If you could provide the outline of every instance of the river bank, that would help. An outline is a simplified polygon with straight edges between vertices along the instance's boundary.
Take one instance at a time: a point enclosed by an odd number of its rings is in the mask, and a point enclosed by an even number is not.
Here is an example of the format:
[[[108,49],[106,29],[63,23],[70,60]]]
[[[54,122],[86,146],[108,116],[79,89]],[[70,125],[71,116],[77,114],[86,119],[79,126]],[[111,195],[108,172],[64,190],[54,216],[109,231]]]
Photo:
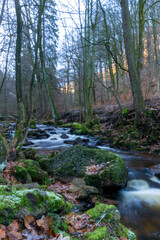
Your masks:
[[[66,150],[56,151],[52,149],[52,154],[50,154],[51,146],[49,146],[48,153],[44,153],[42,149],[45,149],[43,142],[45,138],[40,138],[37,146],[39,150],[42,143],[41,153],[32,148],[24,148],[13,161],[8,161],[6,166],[2,173],[1,178],[0,193],[2,201],[0,205],[1,219],[1,232],[3,232],[2,239],[11,235],[18,236],[18,239],[30,239],[34,229],[34,235],[33,239],[62,239],[66,240],[77,239],[95,240],[110,239],[125,239],[134,240],[136,238],[133,232],[123,226],[120,222],[120,214],[117,208],[113,205],[117,202],[109,200],[104,204],[105,200],[99,196],[103,191],[103,187],[118,187],[118,189],[126,185],[127,177],[127,170],[121,158],[116,154],[109,152],[81,146],[75,146]],[[17,230],[13,232],[9,230],[14,223],[18,224]],[[52,228],[50,223],[53,223],[53,216],[60,220]],[[25,227],[25,231],[19,228],[19,220]],[[57,127],[57,138],[60,130]],[[59,135],[64,138],[65,133]],[[52,135],[56,134],[53,130],[52,128]],[[57,141],[50,138],[50,141]],[[78,210],[79,214],[75,214]],[[51,229],[50,233],[49,237],[49,229]],[[36,140],[33,137],[32,141]],[[41,231],[39,235],[40,227]]]
[[[151,154],[155,154],[160,155],[160,99],[156,99],[152,100],[146,100],[146,116],[142,124],[136,126],[134,120],[135,112],[131,104],[125,104],[121,112],[117,105],[101,108],[94,108],[93,112],[95,120],[90,123],[86,124],[86,129],[84,129],[84,133],[88,128],[88,133],[97,136],[101,140],[101,144],[104,145],[108,144],[112,147],[117,148],[124,150],[129,150],[141,152],[147,152]],[[61,118],[63,123],[68,123],[79,122],[81,118],[79,110],[74,110],[61,114]]]
[[[64,114],[61,121],[55,124],[53,121],[47,121],[42,124],[37,125],[33,122],[24,146],[26,150],[30,147],[36,150],[30,152],[28,158],[33,161],[26,160],[22,163],[19,155],[13,165],[9,162],[3,173],[2,180],[6,180],[5,184],[17,184],[24,180],[24,175],[20,182],[15,179],[13,168],[16,169],[18,165],[20,170],[24,169],[25,178],[27,182],[30,178],[25,169],[30,169],[33,179],[43,185],[46,189],[53,190],[61,194],[72,203],[74,211],[86,211],[86,204],[89,208],[94,207],[96,200],[102,203],[115,205],[118,206],[121,213],[122,221],[126,226],[133,228],[137,235],[139,240],[160,239],[158,231],[159,221],[159,210],[154,210],[159,208],[159,203],[155,200],[159,198],[160,194],[159,190],[160,188],[159,179],[152,179],[154,174],[159,175],[159,167],[160,160],[158,155],[159,143],[159,137],[156,138],[156,142],[149,140],[153,137],[154,131],[157,131],[155,136],[159,136],[158,121],[154,125],[152,120],[148,131],[153,134],[146,136],[146,132],[142,135],[143,131],[136,128],[132,119],[134,112],[126,106],[125,112],[117,112],[116,108],[109,111],[107,109],[107,116],[104,122],[104,112],[97,114],[98,109],[95,112],[95,120],[87,124],[81,124],[74,121],[78,121],[78,112],[72,113],[72,119]],[[132,177],[128,179],[127,188],[124,188],[124,192],[118,191],[113,188],[113,191],[104,191],[100,193],[101,197],[89,197],[90,201],[84,201],[79,203],[77,199],[78,193],[76,187],[74,188],[75,192],[70,193],[70,188],[72,184],[72,180],[65,178],[61,179],[49,178],[51,182],[44,186],[45,182],[48,178],[43,169],[39,170],[36,163],[36,174],[41,177],[37,179],[31,170],[35,164],[29,165],[35,161],[39,161],[43,157],[55,156],[62,152],[62,157],[64,151],[75,145],[79,145],[91,148],[95,147],[98,148],[111,151],[118,154],[123,160],[128,169],[128,173]],[[4,135],[9,138],[13,136],[14,132],[14,124],[8,125],[6,130],[3,123],[1,128]],[[86,187],[90,193],[96,193],[95,189]],[[123,234],[116,239],[131,239],[123,236]],[[131,180],[136,180],[132,186],[128,188]],[[145,149],[142,143],[144,140],[148,142]],[[150,196],[153,192],[157,193],[151,199]],[[75,232],[78,230],[71,225],[72,230]],[[72,214],[67,221],[72,222]],[[102,227],[102,234],[107,234]],[[150,207],[154,201],[155,208]],[[135,199],[132,202],[127,200],[131,198]],[[95,167],[90,171],[98,171]],[[156,153],[156,155],[150,155],[147,153]],[[82,216],[82,223],[86,217]],[[144,220],[150,216],[151,220]],[[147,202],[142,201],[147,197]],[[156,117],[160,113],[157,110]],[[132,144],[137,140],[138,144]],[[137,184],[140,188],[134,188]],[[87,193],[83,191],[82,196]],[[100,236],[98,240],[104,239]],[[77,220],[77,215],[73,217]],[[153,169],[156,164],[157,168]],[[93,239],[93,235],[92,237],[87,239]],[[105,166],[101,165],[102,169]],[[128,198],[128,193],[131,196]],[[85,205],[83,210],[82,205]],[[125,209],[128,209],[126,213]],[[138,212],[138,215],[134,214]]]

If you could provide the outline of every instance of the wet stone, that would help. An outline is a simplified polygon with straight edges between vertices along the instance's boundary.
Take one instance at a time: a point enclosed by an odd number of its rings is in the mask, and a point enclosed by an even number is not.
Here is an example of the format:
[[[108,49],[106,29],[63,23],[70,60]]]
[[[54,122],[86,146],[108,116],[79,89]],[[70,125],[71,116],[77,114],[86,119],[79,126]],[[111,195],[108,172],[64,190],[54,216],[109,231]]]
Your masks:
[[[63,139],[68,139],[70,137],[68,135],[64,134],[62,134],[61,137]]]

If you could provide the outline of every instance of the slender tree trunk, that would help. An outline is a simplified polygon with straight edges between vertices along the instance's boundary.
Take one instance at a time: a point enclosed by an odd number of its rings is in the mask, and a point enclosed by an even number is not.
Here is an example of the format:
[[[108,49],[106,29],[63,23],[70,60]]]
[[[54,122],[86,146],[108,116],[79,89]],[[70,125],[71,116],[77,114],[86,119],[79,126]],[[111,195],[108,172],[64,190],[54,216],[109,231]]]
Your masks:
[[[137,68],[138,76],[139,80],[141,76],[141,71],[143,67],[144,53],[144,28],[145,20],[144,7],[145,1],[143,0],[139,0],[139,34],[138,51],[138,57]]]
[[[128,0],[123,0],[121,1],[122,11],[122,16],[124,40],[125,46],[126,56],[128,64],[129,74],[132,90],[134,102],[134,106],[136,113],[136,119],[141,118],[145,113],[145,106],[142,93],[141,87],[141,83],[139,78],[138,77],[136,65],[135,51],[132,37],[131,30],[130,13],[129,11]]]
[[[160,89],[160,83],[159,72],[158,59],[157,44],[157,33],[156,24],[154,20],[152,20],[153,31],[154,47],[155,63],[155,74],[157,85],[157,91],[159,91]]]
[[[67,59],[67,111],[69,109],[69,105],[70,93],[70,60],[68,56],[67,57],[68,61]]]
[[[7,73],[8,67],[8,61],[9,55],[11,44],[11,37],[10,40],[8,48],[6,60],[5,71],[2,81],[0,88],[0,94],[1,94],[3,87],[4,83],[6,80]]]
[[[49,83],[48,78],[45,67],[45,63],[44,54],[42,48],[42,38],[40,33],[40,41],[39,45],[40,53],[41,65],[43,76],[44,83],[46,88],[46,91],[50,106],[51,114],[54,119],[57,120],[59,119],[59,116],[56,110],[56,109],[53,98],[51,90]]]
[[[17,147],[20,142],[23,135],[23,125],[25,118],[25,110],[23,102],[22,90],[21,71],[21,54],[22,36],[22,23],[21,12],[21,8],[19,0],[15,0],[15,6],[17,21],[17,31],[16,50],[16,93],[17,99],[18,115],[16,127],[16,131],[15,136],[12,142],[12,146],[15,147]]]

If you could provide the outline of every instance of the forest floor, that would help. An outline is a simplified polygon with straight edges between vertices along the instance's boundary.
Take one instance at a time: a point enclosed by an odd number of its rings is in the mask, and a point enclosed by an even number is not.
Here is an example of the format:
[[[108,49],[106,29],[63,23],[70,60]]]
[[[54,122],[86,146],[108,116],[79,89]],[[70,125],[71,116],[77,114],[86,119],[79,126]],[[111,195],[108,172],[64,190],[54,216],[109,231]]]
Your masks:
[[[160,99],[155,99],[153,100],[147,100],[146,103],[147,113],[143,123],[137,126],[134,121],[135,112],[131,104],[124,104],[124,111],[120,111],[117,105],[113,105],[108,107],[94,108],[94,120],[87,124],[75,124],[75,132],[78,130],[82,134],[90,134],[96,137],[98,145],[108,145],[112,147],[126,150],[148,152],[160,155]],[[44,216],[37,220],[33,217],[27,216],[23,221],[15,220],[8,226],[0,225],[0,239],[31,239],[29,238],[37,239],[68,240],[73,238],[59,234],[52,230],[51,225],[55,222],[48,216]],[[76,213],[72,213],[67,216],[68,226],[68,231],[69,235],[76,236],[83,233],[87,234],[88,229],[92,226],[91,230],[94,230],[96,227],[95,223],[90,221],[86,214],[78,215]],[[53,183],[46,185],[44,189],[52,190],[63,195],[72,205],[81,206],[77,197],[79,193],[75,192],[73,193],[68,190],[71,185],[71,182],[61,182],[57,180]],[[8,162],[2,173],[2,177],[6,182],[7,185],[21,184],[14,176],[12,168],[18,165],[23,167],[23,164],[19,162]],[[70,126],[74,126],[73,122],[80,123],[80,113],[78,110],[74,110],[61,114],[61,117],[63,125],[71,123]],[[98,198],[98,201],[107,204],[111,204],[118,205],[116,200],[105,198],[100,199]],[[94,195],[90,202],[93,206],[97,199]],[[119,235],[119,240],[127,240],[126,237]],[[5,134],[6,129],[3,127],[0,131]],[[55,122],[50,121],[51,125]],[[47,150],[46,155],[50,153]]]
[[[93,111],[95,122],[94,122],[87,126],[89,129],[89,133],[93,134],[99,138],[99,144],[104,145],[108,144],[112,147],[114,147],[125,150],[132,150],[151,153],[160,155],[160,98],[152,100],[146,100],[146,116],[142,123],[138,125],[135,124],[135,112],[133,107],[131,103],[123,105],[124,109],[122,112],[117,105],[107,106],[109,107],[94,108]],[[64,123],[75,122],[80,122],[80,112],[77,110],[72,110],[61,115],[62,120]]]

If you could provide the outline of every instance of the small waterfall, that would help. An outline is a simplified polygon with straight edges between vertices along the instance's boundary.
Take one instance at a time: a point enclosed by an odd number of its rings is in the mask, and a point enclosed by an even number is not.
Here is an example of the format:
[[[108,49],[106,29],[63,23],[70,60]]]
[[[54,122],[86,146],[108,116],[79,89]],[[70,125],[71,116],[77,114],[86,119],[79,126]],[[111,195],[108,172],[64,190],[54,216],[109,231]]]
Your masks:
[[[137,207],[138,209],[144,206],[149,207],[156,208],[160,209],[160,180],[157,178],[147,173],[140,173],[140,176],[144,178],[142,179],[132,179],[128,181],[126,189],[121,191],[121,206],[120,204],[121,209],[123,208],[125,212],[129,212],[127,213],[132,212],[132,217],[136,214],[134,213],[137,212]],[[135,175],[132,172],[132,177],[137,175],[137,171]],[[135,212],[133,212],[132,211],[134,208]],[[131,176],[131,174],[128,175]]]
[[[136,229],[139,240],[148,240],[146,239],[155,240],[160,239],[160,237],[157,238],[157,234],[159,233],[160,217],[160,180],[146,171],[147,172],[133,171],[129,173],[129,180],[126,188],[120,192],[120,203],[119,207],[124,224],[129,227],[131,226]]]

